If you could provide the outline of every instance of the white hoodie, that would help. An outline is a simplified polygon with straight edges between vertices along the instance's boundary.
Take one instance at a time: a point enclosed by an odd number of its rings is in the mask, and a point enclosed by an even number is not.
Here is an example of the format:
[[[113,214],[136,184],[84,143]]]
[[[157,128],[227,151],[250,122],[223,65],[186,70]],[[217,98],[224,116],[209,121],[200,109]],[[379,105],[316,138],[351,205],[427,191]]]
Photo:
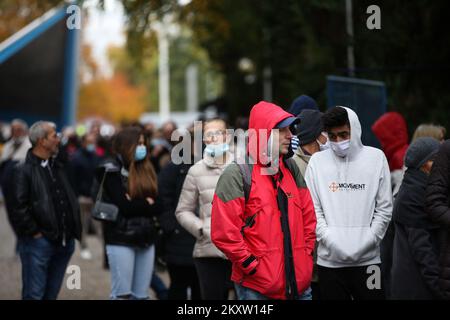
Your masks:
[[[379,246],[390,221],[392,212],[392,199],[390,175],[389,167],[385,155],[381,150],[363,145],[361,141],[361,126],[355,111],[344,107],[347,111],[351,129],[350,148],[348,154],[345,158],[339,157],[330,149],[315,153],[311,158],[305,176],[314,204],[317,220],[317,225],[316,229],[318,245],[318,265],[333,268],[356,266],[365,266],[381,262]]]

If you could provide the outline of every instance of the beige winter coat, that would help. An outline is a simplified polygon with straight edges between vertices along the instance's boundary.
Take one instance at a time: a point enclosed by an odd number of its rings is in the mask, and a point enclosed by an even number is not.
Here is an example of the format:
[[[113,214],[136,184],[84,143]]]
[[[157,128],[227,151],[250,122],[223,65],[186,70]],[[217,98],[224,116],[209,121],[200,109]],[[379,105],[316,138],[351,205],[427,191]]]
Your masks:
[[[212,158],[205,155],[203,159],[198,162],[190,168],[184,182],[176,211],[176,218],[181,225],[197,239],[194,248],[193,257],[197,258],[202,257],[218,257],[226,259],[225,255],[212,243],[210,234],[212,202],[216,185],[220,176],[226,167],[233,159],[232,154],[228,152],[227,159],[227,163],[223,165],[216,164]],[[203,236],[200,236],[200,228],[203,232]],[[198,207],[198,215],[196,213]]]
[[[299,146],[296,151],[292,158],[293,158],[299,168],[300,171],[302,176],[305,177],[305,173],[308,165],[309,159],[310,161],[311,156],[305,154],[300,146]]]

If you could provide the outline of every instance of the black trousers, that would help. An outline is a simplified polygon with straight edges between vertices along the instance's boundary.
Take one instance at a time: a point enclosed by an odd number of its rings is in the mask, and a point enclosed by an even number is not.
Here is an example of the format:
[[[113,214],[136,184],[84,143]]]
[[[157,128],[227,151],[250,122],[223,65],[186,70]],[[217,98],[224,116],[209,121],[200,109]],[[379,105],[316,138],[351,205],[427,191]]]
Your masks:
[[[194,258],[194,263],[197,270],[200,286],[202,300],[228,300],[228,290],[233,287],[231,280],[231,270],[232,266],[230,261],[220,258]]]
[[[187,289],[190,288],[191,290],[191,300],[200,300],[200,293],[199,282],[196,269],[193,265],[191,266],[184,266],[176,265],[168,263],[167,265],[170,278],[170,286],[168,296],[168,300],[187,300]]]
[[[320,295],[320,300],[384,300],[385,298],[383,278],[381,271],[379,274],[381,278],[379,282],[381,285],[379,289],[375,288],[369,288],[368,281],[371,282],[369,278],[373,277],[374,273],[368,273],[368,266],[358,267],[334,268],[329,268],[321,266],[318,266],[318,270]],[[374,265],[376,266],[380,269],[380,265]]]

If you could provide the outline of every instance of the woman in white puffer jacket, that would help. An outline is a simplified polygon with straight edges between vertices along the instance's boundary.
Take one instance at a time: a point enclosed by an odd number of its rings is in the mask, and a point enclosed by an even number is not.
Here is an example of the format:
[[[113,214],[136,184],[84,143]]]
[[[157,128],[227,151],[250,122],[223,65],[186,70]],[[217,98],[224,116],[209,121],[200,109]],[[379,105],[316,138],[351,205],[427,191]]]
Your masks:
[[[184,183],[176,211],[176,216],[179,223],[197,239],[193,253],[194,261],[198,274],[202,299],[224,300],[228,295],[228,285],[231,273],[231,264],[222,252],[218,250],[212,242],[210,233],[212,201],[217,182],[224,169],[234,159],[229,149],[229,140],[226,133],[226,125],[224,121],[219,119],[215,119],[206,122],[204,126],[204,140],[206,147],[203,158],[190,168]]]

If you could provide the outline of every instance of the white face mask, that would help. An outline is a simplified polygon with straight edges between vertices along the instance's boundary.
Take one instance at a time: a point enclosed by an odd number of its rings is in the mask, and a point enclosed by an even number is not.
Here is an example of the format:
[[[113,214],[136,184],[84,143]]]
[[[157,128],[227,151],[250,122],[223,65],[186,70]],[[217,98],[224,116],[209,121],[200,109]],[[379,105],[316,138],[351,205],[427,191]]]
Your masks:
[[[220,157],[224,154],[229,150],[229,145],[226,143],[222,143],[224,144],[208,144],[205,149],[205,152],[210,156],[214,158],[215,157]]]
[[[339,142],[330,142],[330,146],[337,156],[342,157],[346,157],[348,153],[350,145],[350,139]]]
[[[316,140],[319,146],[320,150],[321,151],[322,151],[326,150],[330,148],[330,141],[329,141],[327,136],[326,135],[322,133],[322,135],[326,137],[327,139],[326,143],[324,144],[323,144],[318,140]]]

